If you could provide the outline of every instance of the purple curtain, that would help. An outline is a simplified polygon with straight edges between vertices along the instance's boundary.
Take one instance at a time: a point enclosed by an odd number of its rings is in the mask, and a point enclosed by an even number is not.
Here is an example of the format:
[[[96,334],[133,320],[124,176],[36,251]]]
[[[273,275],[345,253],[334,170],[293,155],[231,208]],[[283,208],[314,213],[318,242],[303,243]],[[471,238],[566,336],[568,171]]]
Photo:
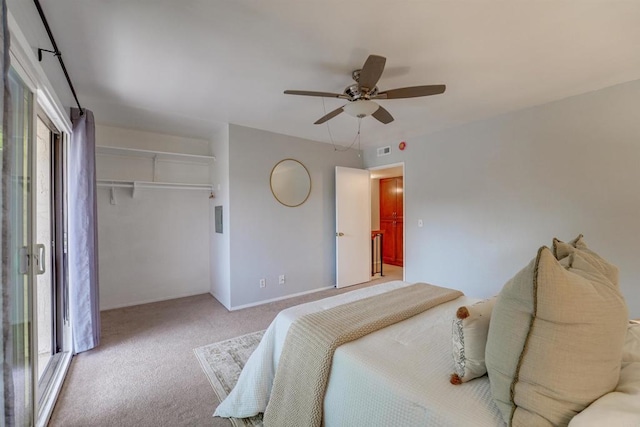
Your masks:
[[[73,127],[68,159],[69,175],[69,263],[70,315],[72,327],[74,353],[86,351],[99,345],[100,337],[100,323],[98,273],[98,255],[95,142],[95,126],[93,113],[88,110],[81,111],[76,108],[71,108],[71,119]]]
[[[9,45],[9,30],[7,22],[7,12],[5,0],[1,0],[0,9],[0,39],[0,59],[2,76],[0,86],[0,97],[2,104],[0,111],[2,127],[1,131],[2,145],[2,157],[1,220],[2,225],[1,238],[2,243],[0,251],[2,255],[1,275],[1,299],[0,310],[2,325],[2,345],[0,349],[0,355],[2,359],[2,385],[0,392],[3,403],[0,409],[0,426],[15,426],[14,407],[14,389],[12,373],[12,348],[10,310],[11,305],[10,280],[11,259],[10,254],[10,235],[11,231],[9,210],[10,196],[9,186],[11,178],[12,138],[7,137],[9,133],[9,125],[11,121],[11,102],[8,78],[10,64]]]

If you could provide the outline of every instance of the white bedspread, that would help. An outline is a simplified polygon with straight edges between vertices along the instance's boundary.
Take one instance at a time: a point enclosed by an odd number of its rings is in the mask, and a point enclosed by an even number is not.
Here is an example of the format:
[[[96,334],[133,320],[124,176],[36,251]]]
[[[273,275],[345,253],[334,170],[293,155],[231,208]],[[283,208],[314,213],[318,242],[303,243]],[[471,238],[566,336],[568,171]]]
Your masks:
[[[499,413],[492,400],[487,377],[458,386],[449,384],[449,376],[453,369],[451,353],[451,319],[457,307],[476,301],[466,297],[462,297],[338,348],[334,357],[324,405],[324,421],[326,426],[339,425],[460,425],[493,426],[503,425]],[[248,361],[233,391],[218,407],[214,415],[225,417],[249,417],[265,411],[282,346],[291,323],[300,316],[408,285],[404,282],[395,281],[287,309],[279,313],[267,330],[263,339]]]
[[[451,322],[457,307],[477,301],[462,296],[456,300],[440,305],[412,318],[340,347],[335,351],[330,380],[325,397],[324,419],[327,426],[504,426],[499,412],[493,401],[487,376],[455,387],[449,382],[450,374],[454,372],[451,351]]]
[[[640,427],[640,324],[629,324],[623,355],[621,375],[616,390],[601,397],[571,420],[568,427],[585,427],[613,425],[617,427]]]

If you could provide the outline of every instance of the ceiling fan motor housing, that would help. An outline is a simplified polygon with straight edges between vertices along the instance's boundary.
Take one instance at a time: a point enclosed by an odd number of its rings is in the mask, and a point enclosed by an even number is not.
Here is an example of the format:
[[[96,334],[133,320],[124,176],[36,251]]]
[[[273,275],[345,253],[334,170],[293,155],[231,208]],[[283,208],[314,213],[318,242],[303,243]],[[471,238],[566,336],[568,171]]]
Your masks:
[[[353,84],[344,89],[344,94],[348,96],[350,101],[354,101],[360,99],[370,99],[370,97],[375,96],[378,92],[378,88],[377,86],[372,89],[373,90],[365,91],[357,84]]]

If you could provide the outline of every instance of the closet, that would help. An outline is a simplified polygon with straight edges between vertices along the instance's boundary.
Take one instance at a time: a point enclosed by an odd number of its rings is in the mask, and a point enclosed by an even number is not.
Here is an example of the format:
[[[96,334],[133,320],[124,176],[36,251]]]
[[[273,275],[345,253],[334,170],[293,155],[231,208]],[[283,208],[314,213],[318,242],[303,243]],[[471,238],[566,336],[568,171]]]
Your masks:
[[[213,209],[220,204],[213,191],[212,176],[215,161],[210,141],[206,140],[100,125],[96,125],[96,160],[100,279],[100,309],[104,310],[206,293],[210,290],[210,237],[213,230]]]
[[[380,229],[384,231],[383,244],[383,262],[389,264],[399,266],[403,266],[403,177],[388,178],[380,179]]]

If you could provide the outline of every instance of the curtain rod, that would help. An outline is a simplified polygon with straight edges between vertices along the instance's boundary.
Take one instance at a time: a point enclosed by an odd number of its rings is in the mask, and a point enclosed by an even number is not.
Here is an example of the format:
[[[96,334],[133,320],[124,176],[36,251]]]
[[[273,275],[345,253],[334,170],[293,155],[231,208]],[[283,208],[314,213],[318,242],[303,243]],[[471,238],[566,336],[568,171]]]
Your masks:
[[[34,0],[37,9],[41,19],[44,25],[48,35],[53,47],[53,50],[41,49],[40,47],[38,50],[38,57],[39,61],[42,61],[42,52],[48,52],[53,54],[58,57],[59,62],[78,107],[82,116],[84,114],[84,110],[81,106],[76,93],[73,85],[62,58],[62,55],[58,48],[53,35],[50,28],[41,6],[39,0]]]

